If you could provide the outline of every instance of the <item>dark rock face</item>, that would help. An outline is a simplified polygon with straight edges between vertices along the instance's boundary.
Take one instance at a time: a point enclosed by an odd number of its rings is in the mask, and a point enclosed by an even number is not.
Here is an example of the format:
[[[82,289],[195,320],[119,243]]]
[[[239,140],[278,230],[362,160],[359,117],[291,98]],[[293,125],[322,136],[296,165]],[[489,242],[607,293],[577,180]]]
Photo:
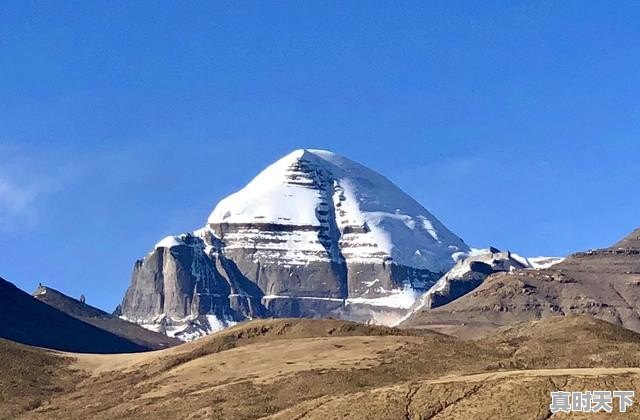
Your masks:
[[[170,247],[157,247],[143,259],[135,263],[130,286],[116,314],[124,319],[141,324],[147,328],[185,340],[189,340],[246,319],[270,317],[297,317],[316,318],[331,317],[362,322],[392,324],[404,315],[418,295],[426,291],[424,285],[432,285],[442,274],[389,263],[383,264],[354,264],[314,261],[302,266],[291,266],[253,261],[253,255],[243,250],[231,252],[232,258],[222,254],[222,250],[214,248],[217,241],[205,233],[202,237],[186,234],[179,237],[181,242]],[[384,304],[376,301],[390,289],[403,294],[410,284],[406,302]]]
[[[480,285],[488,276],[494,272],[489,264],[478,262],[473,262],[470,267],[470,271],[458,277],[449,279],[449,288],[444,292],[436,292],[431,295],[428,305],[429,307],[434,308],[444,305],[468,293]]]
[[[500,272],[507,272],[529,268],[525,261],[514,258],[510,252],[502,252],[496,248],[490,247],[489,251],[478,255],[473,255],[461,260],[446,274],[422,297],[420,308],[437,308],[455,300],[477,288],[486,278],[492,274]]]
[[[169,248],[157,248],[147,257],[143,260],[137,261],[132,276],[132,285],[125,295],[122,306],[124,315],[131,311],[157,316],[165,314],[171,317],[182,318],[191,314],[194,307],[198,308],[203,307],[212,308],[221,315],[228,309],[229,305],[221,300],[221,296],[227,296],[231,293],[229,285],[217,271],[212,261],[203,254],[201,240],[190,236],[186,244]]]
[[[184,338],[180,334],[183,329],[188,329],[193,334],[200,335],[196,331],[211,332],[240,320],[256,317],[266,317],[268,313],[261,302],[262,293],[258,287],[244,276],[234,262],[215,253],[207,255],[204,239],[188,234],[182,236],[181,243],[170,247],[157,247],[145,258],[135,263],[130,286],[119,309],[119,315],[125,319],[147,326],[155,326],[157,331]],[[220,325],[211,323],[213,318],[208,318],[204,315],[213,316]]]
[[[347,292],[347,270],[344,262],[311,260],[304,265],[280,263],[277,257],[273,256],[262,259],[254,249],[247,247],[247,248],[224,249],[224,258],[234,263],[238,273],[255,285],[265,295],[281,295],[346,298]],[[221,236],[221,240],[225,241],[225,236]]]

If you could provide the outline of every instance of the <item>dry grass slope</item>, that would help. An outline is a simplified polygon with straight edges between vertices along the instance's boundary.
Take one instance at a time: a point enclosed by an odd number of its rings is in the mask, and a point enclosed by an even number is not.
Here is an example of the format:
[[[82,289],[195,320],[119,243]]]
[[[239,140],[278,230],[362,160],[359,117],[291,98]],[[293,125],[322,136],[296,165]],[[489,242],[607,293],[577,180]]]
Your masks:
[[[480,340],[463,340],[423,330],[405,330],[368,326],[335,320],[263,320],[246,323],[198,341],[162,351],[124,355],[85,355],[57,354],[6,343],[18,367],[38,363],[42,371],[18,370],[0,366],[1,378],[20,376],[22,385],[11,387],[7,381],[1,382],[2,418],[45,419],[258,419],[330,419],[334,418],[399,419],[544,419],[548,418],[548,392],[557,389],[634,389],[640,378],[640,335],[605,322],[585,317],[564,317],[521,324],[501,330]],[[623,418],[640,418],[640,410],[634,409]],[[41,377],[43,382],[36,384],[33,379]]]
[[[0,419],[15,418],[16,415],[38,409],[45,400],[73,390],[75,385],[73,379],[76,375],[68,368],[74,359],[38,348],[23,345],[0,339]]]

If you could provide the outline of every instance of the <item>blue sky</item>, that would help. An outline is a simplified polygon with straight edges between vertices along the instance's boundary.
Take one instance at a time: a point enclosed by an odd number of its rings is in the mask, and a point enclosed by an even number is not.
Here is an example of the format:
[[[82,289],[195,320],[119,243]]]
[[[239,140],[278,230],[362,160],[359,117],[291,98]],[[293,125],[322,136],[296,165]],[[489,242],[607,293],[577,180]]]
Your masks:
[[[606,246],[640,225],[640,78],[640,3],[595,1],[535,2],[448,1],[418,2],[179,2],[7,1],[0,10],[0,275],[31,292],[39,281],[76,296],[83,292],[90,303],[112,311],[125,292],[134,260],[145,255],[162,236],[200,228],[219,199],[243,186],[262,168],[293,149],[305,147],[331,149],[380,171],[419,201],[472,246],[494,245],[528,255],[563,255],[576,250]]]

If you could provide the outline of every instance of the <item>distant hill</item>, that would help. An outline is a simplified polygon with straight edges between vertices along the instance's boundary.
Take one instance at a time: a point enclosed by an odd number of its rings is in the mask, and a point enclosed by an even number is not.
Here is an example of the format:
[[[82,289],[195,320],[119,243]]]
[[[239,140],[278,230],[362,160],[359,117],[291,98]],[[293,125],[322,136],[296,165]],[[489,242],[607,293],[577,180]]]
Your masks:
[[[0,337],[25,344],[59,350],[84,353],[111,353],[138,352],[150,350],[149,346],[139,344],[75,318],[57,309],[34,298],[0,277]]]
[[[491,275],[475,290],[441,307],[417,311],[401,325],[410,328],[427,328],[466,337],[483,335],[498,327],[520,321],[535,320],[550,316],[565,315],[589,315],[640,332],[640,314],[637,309],[640,304],[640,230],[639,228],[617,243],[607,248],[576,253],[548,269],[534,270],[521,270]]]
[[[154,349],[160,349],[169,347],[180,344],[180,340],[158,333],[148,330],[136,324],[123,320],[118,317],[75,299],[68,296],[52,288],[40,285],[33,295],[36,299],[49,305],[75,318],[147,348]]]

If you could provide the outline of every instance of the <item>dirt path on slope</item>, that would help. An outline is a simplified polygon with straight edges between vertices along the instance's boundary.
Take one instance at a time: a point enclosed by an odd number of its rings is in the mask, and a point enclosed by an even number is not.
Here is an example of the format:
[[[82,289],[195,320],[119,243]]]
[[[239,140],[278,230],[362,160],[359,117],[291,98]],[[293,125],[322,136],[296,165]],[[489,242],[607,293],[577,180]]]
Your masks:
[[[346,417],[357,420],[409,419],[458,420],[490,420],[494,419],[539,420],[562,418],[580,419],[605,418],[640,419],[640,409],[637,401],[626,413],[619,413],[616,406],[613,413],[572,413],[568,416],[562,413],[552,414],[549,410],[550,392],[558,390],[576,391],[601,389],[608,390],[636,390],[640,385],[640,368],[577,368],[573,369],[547,369],[503,371],[466,375],[450,375],[437,378],[381,387],[344,396],[329,396],[310,400],[265,418],[272,420],[298,419],[313,420],[322,420]]]

